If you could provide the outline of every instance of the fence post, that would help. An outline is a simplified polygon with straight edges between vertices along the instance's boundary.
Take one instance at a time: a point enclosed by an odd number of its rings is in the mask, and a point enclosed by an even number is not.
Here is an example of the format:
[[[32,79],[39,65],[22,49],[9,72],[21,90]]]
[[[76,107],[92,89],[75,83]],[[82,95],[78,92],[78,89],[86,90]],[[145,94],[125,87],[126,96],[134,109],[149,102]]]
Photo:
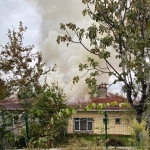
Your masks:
[[[4,120],[4,111],[2,107],[0,106],[2,109],[3,110],[0,110],[1,119],[0,132],[0,138],[1,146],[1,150],[5,150],[4,137],[4,123],[5,125]]]
[[[4,145],[3,140],[3,127],[0,127],[0,145],[1,143],[0,149],[3,150],[4,150],[4,146],[3,143]]]
[[[107,126],[108,120],[107,116],[108,118],[107,113],[108,112],[104,111],[104,118],[105,116],[104,120],[105,118],[104,124],[105,122],[105,135],[106,145],[105,145],[107,149],[108,147],[108,143],[107,138],[108,140],[107,129],[108,129]]]
[[[28,143],[30,139],[29,138],[29,134],[28,121],[28,116],[25,112],[24,117],[26,129],[26,145],[28,148]]]

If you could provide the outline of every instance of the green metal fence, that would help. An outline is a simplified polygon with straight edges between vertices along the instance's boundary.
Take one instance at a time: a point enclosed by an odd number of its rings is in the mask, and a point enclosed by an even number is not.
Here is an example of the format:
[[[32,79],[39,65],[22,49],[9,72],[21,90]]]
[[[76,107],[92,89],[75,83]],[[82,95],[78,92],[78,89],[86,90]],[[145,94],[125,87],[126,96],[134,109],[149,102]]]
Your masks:
[[[124,137],[128,137],[130,138],[132,134],[132,122],[134,118],[135,120],[135,115],[133,114],[129,114],[129,111],[112,111],[114,110],[108,111],[106,110],[102,112],[96,112],[92,111],[88,112],[79,112],[76,114],[71,116],[69,120],[63,120],[68,122],[68,126],[66,128],[65,133],[64,135],[68,134],[73,135],[79,135],[81,134],[84,138],[84,135],[94,136],[96,137],[95,142],[100,140],[102,137],[105,142],[106,149],[108,147],[110,143],[109,139],[113,140],[110,142],[121,142]],[[1,149],[8,149],[8,148],[17,146],[17,141],[19,141],[18,137],[19,138],[23,138],[24,142],[28,146],[29,141],[31,137],[30,136],[30,131],[29,124],[33,124],[33,121],[38,123],[43,122],[48,122],[49,120],[44,118],[40,120],[34,119],[36,120],[31,120],[29,116],[25,113],[20,112],[16,111],[10,111],[9,114],[7,110],[7,114],[6,112],[2,117],[2,111],[1,113],[0,122],[1,120],[0,135],[0,143]],[[11,142],[7,139],[10,134],[12,142],[13,143],[8,143]],[[25,133],[22,133],[22,129],[24,129]],[[132,141],[130,141],[130,146],[132,146]],[[15,144],[13,144],[14,141]]]

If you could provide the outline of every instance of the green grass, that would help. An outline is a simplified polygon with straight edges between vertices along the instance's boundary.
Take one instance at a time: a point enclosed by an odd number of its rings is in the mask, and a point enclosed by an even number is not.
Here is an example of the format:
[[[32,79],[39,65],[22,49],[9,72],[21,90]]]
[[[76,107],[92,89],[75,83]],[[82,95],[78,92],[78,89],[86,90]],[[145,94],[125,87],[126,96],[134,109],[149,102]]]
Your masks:
[[[55,147],[71,147],[69,148],[78,147],[76,146],[81,147],[83,146],[84,147],[88,146],[87,147],[91,146],[93,147],[97,147],[96,139],[99,138],[100,140],[100,145],[103,146],[101,145],[105,146],[105,135],[100,135],[84,134],[68,134],[64,137],[61,137],[54,143]],[[132,137],[128,135],[108,135],[108,139],[115,139],[121,141],[124,145],[125,146],[132,146],[132,144],[129,139]]]

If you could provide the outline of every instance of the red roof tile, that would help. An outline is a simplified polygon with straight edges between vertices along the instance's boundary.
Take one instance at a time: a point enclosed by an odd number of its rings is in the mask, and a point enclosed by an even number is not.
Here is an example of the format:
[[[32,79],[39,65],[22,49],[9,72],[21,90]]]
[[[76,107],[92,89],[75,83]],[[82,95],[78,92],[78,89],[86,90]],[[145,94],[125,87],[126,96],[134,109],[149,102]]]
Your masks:
[[[91,104],[94,103],[97,105],[100,103],[105,104],[109,103],[113,103],[115,100],[117,103],[118,104],[114,106],[110,106],[102,109],[117,110],[121,110],[125,108],[119,106],[119,103],[122,103],[127,102],[127,99],[118,95],[115,95],[111,93],[108,93],[108,97],[100,97],[94,98],[88,101],[78,101],[75,103],[70,104],[69,106],[74,107],[80,105],[81,107],[80,106],[79,110],[83,110],[86,106]]]
[[[1,106],[8,110],[22,110],[23,109],[21,105],[20,105],[17,97],[15,96],[11,96],[10,98],[6,98],[6,99],[0,101],[0,106]]]

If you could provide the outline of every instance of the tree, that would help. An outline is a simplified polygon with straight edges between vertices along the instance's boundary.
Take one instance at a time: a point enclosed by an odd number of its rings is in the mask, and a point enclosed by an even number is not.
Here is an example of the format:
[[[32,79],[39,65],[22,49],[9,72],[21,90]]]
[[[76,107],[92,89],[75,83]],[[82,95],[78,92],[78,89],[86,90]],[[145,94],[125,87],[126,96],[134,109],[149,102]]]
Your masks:
[[[8,36],[9,42],[4,46],[1,45],[2,51],[1,49],[0,56],[0,70],[2,71],[6,81],[7,85],[7,89],[12,93],[14,92],[18,94],[18,97],[26,102],[32,97],[34,97],[39,94],[41,89],[40,78],[50,72],[50,71],[55,69],[55,66],[45,71],[44,68],[45,63],[42,62],[42,56],[40,52],[34,52],[34,45],[32,45],[24,46],[23,41],[23,35],[26,31],[28,27],[24,27],[22,22],[19,22],[19,27],[17,32],[15,28],[11,31],[9,28],[7,36]]]
[[[141,120],[142,114],[146,111],[150,96],[149,83],[149,73],[150,66],[147,61],[150,57],[150,6],[150,1],[148,0],[89,0],[81,0],[87,6],[82,12],[84,16],[88,15],[94,22],[87,30],[77,27],[74,23],[60,24],[60,28],[66,32],[66,34],[62,36],[58,36],[57,40],[58,44],[61,42],[67,42],[67,46],[71,43],[77,43],[82,45],[84,49],[91,53],[91,55],[96,55],[99,59],[103,59],[106,63],[106,68],[99,68],[99,62],[94,60],[93,58],[87,58],[88,64],[80,64],[79,67],[80,71],[85,70],[89,71],[89,70],[93,69],[93,73],[91,73],[89,78],[86,79],[86,82],[92,91],[92,93],[96,92],[96,77],[104,73],[108,74],[110,76],[115,76],[116,79],[114,83],[118,82],[122,82],[124,84],[122,89],[126,94],[128,101],[136,112],[137,120],[140,124]],[[119,65],[121,71],[118,70],[110,63],[109,58],[111,58],[113,53],[115,53],[115,57],[114,61],[118,59]],[[78,42],[74,40],[69,33],[70,30],[74,32],[78,38]],[[83,41],[83,36],[89,41],[90,45],[88,48]],[[74,82],[78,81],[80,77],[75,77]],[[139,103],[135,105],[134,102],[139,98]],[[110,52],[108,49],[110,46],[112,49]]]
[[[58,87],[58,85],[53,84],[50,86],[43,86],[44,91],[40,94],[34,102],[32,106],[32,108],[30,112],[29,111],[29,116],[31,123],[29,121],[30,125],[30,131],[31,141],[32,145],[39,147],[46,148],[53,147],[53,142],[56,138],[66,127],[68,123],[68,120],[72,112],[72,109],[70,109],[70,112],[65,102],[65,95],[63,92],[63,90]]]
[[[4,99],[5,98],[9,95],[10,95],[10,93],[8,89],[7,88],[6,82],[2,79],[0,77],[0,100]]]
[[[0,70],[4,76],[4,81],[0,79],[0,95],[4,97],[6,96],[1,95],[9,90],[9,94],[16,93],[20,101],[23,106],[25,114],[29,116],[29,119],[34,122],[29,122],[30,128],[29,127],[30,133],[30,137],[35,136],[35,138],[40,140],[42,138],[48,137],[49,141],[45,143],[47,144],[51,140],[52,141],[61,131],[67,124],[66,118],[70,116],[72,109],[68,110],[65,101],[65,96],[63,92],[57,85],[53,85],[49,86],[46,83],[46,75],[51,71],[55,70],[56,65],[51,68],[44,70],[45,63],[42,62],[42,56],[40,52],[34,52],[34,45],[24,46],[23,41],[23,35],[26,31],[28,27],[24,27],[21,21],[17,32],[16,29],[8,30],[8,34],[9,42],[4,46],[1,45],[2,50],[0,52]],[[11,113],[10,111],[4,109],[4,117],[3,122],[9,121],[9,124],[5,124],[5,128],[8,132],[9,129],[7,128],[14,124],[12,120],[15,114],[16,116],[16,111]],[[17,117],[16,124],[20,124],[20,119],[18,122],[19,116]],[[44,80],[44,84],[41,83],[40,80],[42,77]],[[38,123],[33,119],[38,119],[39,121]],[[7,136],[6,134],[3,136]],[[18,115],[18,111],[17,114]]]

